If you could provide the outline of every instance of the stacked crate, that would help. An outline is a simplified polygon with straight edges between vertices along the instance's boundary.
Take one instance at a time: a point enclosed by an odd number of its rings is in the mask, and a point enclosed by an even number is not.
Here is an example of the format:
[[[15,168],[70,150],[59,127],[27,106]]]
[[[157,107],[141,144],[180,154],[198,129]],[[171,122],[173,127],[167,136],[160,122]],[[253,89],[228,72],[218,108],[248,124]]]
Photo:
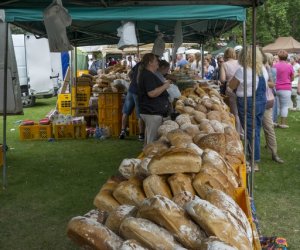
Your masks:
[[[101,93],[99,94],[98,105],[98,122],[100,127],[108,127],[110,131],[111,136],[118,136],[121,130],[122,118],[122,93]]]
[[[47,125],[36,124],[32,125],[20,125],[19,128],[20,136],[20,140],[24,141],[27,140],[47,140],[50,138],[52,138],[52,125]]]
[[[129,135],[134,136],[134,135],[138,135],[139,133],[138,119],[136,116],[135,108],[132,113],[129,117]]]
[[[58,112],[61,114],[71,114],[71,94],[59,94],[58,97]]]
[[[91,95],[91,87],[88,85],[78,85],[72,87],[72,116],[80,116],[89,115],[89,102]]]
[[[65,125],[67,124],[62,124],[60,125],[54,125],[54,138],[57,139],[85,139],[86,137],[86,125],[84,124],[71,124]]]

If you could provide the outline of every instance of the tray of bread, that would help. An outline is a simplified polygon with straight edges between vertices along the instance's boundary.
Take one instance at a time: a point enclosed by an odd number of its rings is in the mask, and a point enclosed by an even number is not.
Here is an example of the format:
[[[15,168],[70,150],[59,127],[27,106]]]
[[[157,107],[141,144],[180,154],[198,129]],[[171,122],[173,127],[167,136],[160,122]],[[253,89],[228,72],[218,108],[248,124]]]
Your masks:
[[[253,224],[249,199],[241,169],[245,162],[243,147],[226,106],[218,92],[209,88],[202,89],[198,87],[189,89],[176,103],[176,109],[179,114],[174,121],[165,121],[158,129],[159,139],[143,148],[143,153],[137,158],[125,159],[120,163],[118,176],[108,179],[94,199],[94,204],[96,208],[85,215],[72,218],[68,223],[67,232],[68,236],[79,245],[88,249],[171,249],[181,249],[240,250],[261,249],[257,233]]]

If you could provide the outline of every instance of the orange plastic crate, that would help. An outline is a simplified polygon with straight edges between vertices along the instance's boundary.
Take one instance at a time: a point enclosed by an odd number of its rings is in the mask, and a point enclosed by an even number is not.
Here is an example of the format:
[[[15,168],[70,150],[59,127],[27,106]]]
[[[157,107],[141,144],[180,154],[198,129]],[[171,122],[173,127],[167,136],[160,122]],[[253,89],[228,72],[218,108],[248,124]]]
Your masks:
[[[52,125],[43,125],[36,124],[32,125],[26,125],[28,126],[20,125],[19,128],[20,136],[20,140],[46,140],[50,138],[52,138]]]
[[[86,137],[86,125],[81,124],[79,125],[69,124],[71,125],[54,125],[54,138],[57,139],[85,139]]]
[[[58,97],[58,103],[57,101],[58,107],[58,112],[62,114],[71,114],[71,94],[59,94]]]
[[[121,123],[122,117],[122,110],[119,108],[113,108],[107,107],[105,108],[99,108],[98,111],[98,118],[99,124],[102,124],[104,122],[117,123]]]
[[[121,109],[122,107],[122,93],[100,93],[99,95],[98,104],[98,108],[112,108]]]

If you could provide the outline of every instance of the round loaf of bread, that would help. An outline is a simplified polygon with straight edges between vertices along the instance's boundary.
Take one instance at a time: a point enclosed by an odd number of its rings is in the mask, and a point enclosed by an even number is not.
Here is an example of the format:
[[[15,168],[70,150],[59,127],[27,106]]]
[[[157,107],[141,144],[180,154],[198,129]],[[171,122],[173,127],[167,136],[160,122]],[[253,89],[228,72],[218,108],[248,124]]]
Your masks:
[[[211,236],[210,238],[204,239],[201,245],[201,250],[238,250],[237,248],[232,246],[228,244],[227,244],[216,237],[215,236]]]
[[[225,156],[226,152],[226,146],[225,135],[222,133],[211,133],[213,134],[209,134],[203,137],[195,143],[201,148],[204,149],[211,149],[217,152],[222,156]]]
[[[153,196],[157,195],[161,195],[166,197],[170,199],[172,198],[172,194],[169,186],[167,183],[166,178],[162,177],[164,176],[153,175],[149,175],[143,182],[143,188],[147,198],[153,197]]]
[[[167,138],[173,146],[178,147],[184,148],[185,147],[189,144],[192,143],[192,137],[184,131],[180,129],[176,129],[176,130],[171,131],[167,134]]]
[[[176,173],[178,174],[174,174],[168,178],[168,182],[171,188],[172,192],[174,196],[182,192],[186,191],[192,194],[193,195],[195,195],[195,191],[192,185],[192,181],[191,176],[181,173]]]
[[[170,125],[161,125],[160,127],[159,125],[158,132],[158,136],[168,135],[167,134],[167,133],[178,128],[178,126]]]
[[[138,241],[131,239],[129,240],[124,241],[120,249],[121,250],[147,250],[147,248],[142,247],[140,243]]]
[[[177,116],[175,120],[178,124],[180,126],[186,123],[191,124],[190,117],[188,114],[182,114],[178,116]]]
[[[160,152],[169,148],[169,145],[161,140],[159,140],[148,144],[143,148],[143,152],[145,156],[150,157]]]
[[[202,105],[204,104],[198,103],[195,108],[195,110],[205,113],[209,112],[207,111],[209,110],[205,107],[207,106]]]
[[[191,115],[193,114],[195,109],[193,107],[189,106],[185,106],[184,109],[184,113]]]
[[[220,122],[222,121],[221,115],[221,111],[211,111],[207,113],[207,118],[210,120],[216,120]]]
[[[119,171],[124,178],[129,179],[131,177],[135,176],[136,170],[140,164],[141,162],[141,160],[139,159],[132,158],[130,159],[123,159],[119,167]]]
[[[181,129],[191,136],[192,137],[193,137],[199,133],[200,131],[197,125],[191,124],[184,124],[180,126],[180,130]]]

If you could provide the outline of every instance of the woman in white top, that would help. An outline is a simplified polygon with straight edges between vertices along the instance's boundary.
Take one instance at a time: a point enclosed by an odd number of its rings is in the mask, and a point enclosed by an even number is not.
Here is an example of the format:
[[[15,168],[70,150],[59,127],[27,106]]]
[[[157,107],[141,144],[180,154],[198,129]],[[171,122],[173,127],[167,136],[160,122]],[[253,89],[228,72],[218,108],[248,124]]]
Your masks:
[[[238,61],[240,65],[242,65],[244,61],[244,57],[246,59],[247,75],[247,128],[248,152],[250,153],[252,148],[254,151],[255,170],[258,170],[257,162],[261,161],[260,160],[260,132],[262,125],[262,121],[266,106],[266,91],[267,83],[269,79],[268,73],[266,69],[263,64],[262,58],[262,54],[258,48],[256,50],[256,87],[255,120],[255,141],[254,145],[250,145],[252,144],[252,47],[250,46],[240,52]],[[237,101],[238,112],[240,120],[244,127],[244,83],[243,74],[244,68],[240,66],[237,70],[234,76],[229,83],[228,87],[232,90],[236,89]]]
[[[226,88],[226,83],[228,83],[233,77],[236,71],[240,66],[238,62],[238,60],[236,60],[236,54],[234,49],[232,48],[227,48],[224,53],[224,58],[225,62],[222,65],[220,71],[220,80]],[[229,91],[225,92],[228,97],[229,95],[229,105],[231,113],[234,115],[235,119],[235,123],[237,132],[239,133],[242,138],[244,134],[243,128],[242,128],[238,114],[237,103],[236,98],[237,98],[235,93],[233,92]]]
[[[201,73],[201,53],[197,52],[196,54],[195,52],[194,58],[195,56],[195,60],[191,63],[191,69],[196,71],[196,72],[200,77]]]

